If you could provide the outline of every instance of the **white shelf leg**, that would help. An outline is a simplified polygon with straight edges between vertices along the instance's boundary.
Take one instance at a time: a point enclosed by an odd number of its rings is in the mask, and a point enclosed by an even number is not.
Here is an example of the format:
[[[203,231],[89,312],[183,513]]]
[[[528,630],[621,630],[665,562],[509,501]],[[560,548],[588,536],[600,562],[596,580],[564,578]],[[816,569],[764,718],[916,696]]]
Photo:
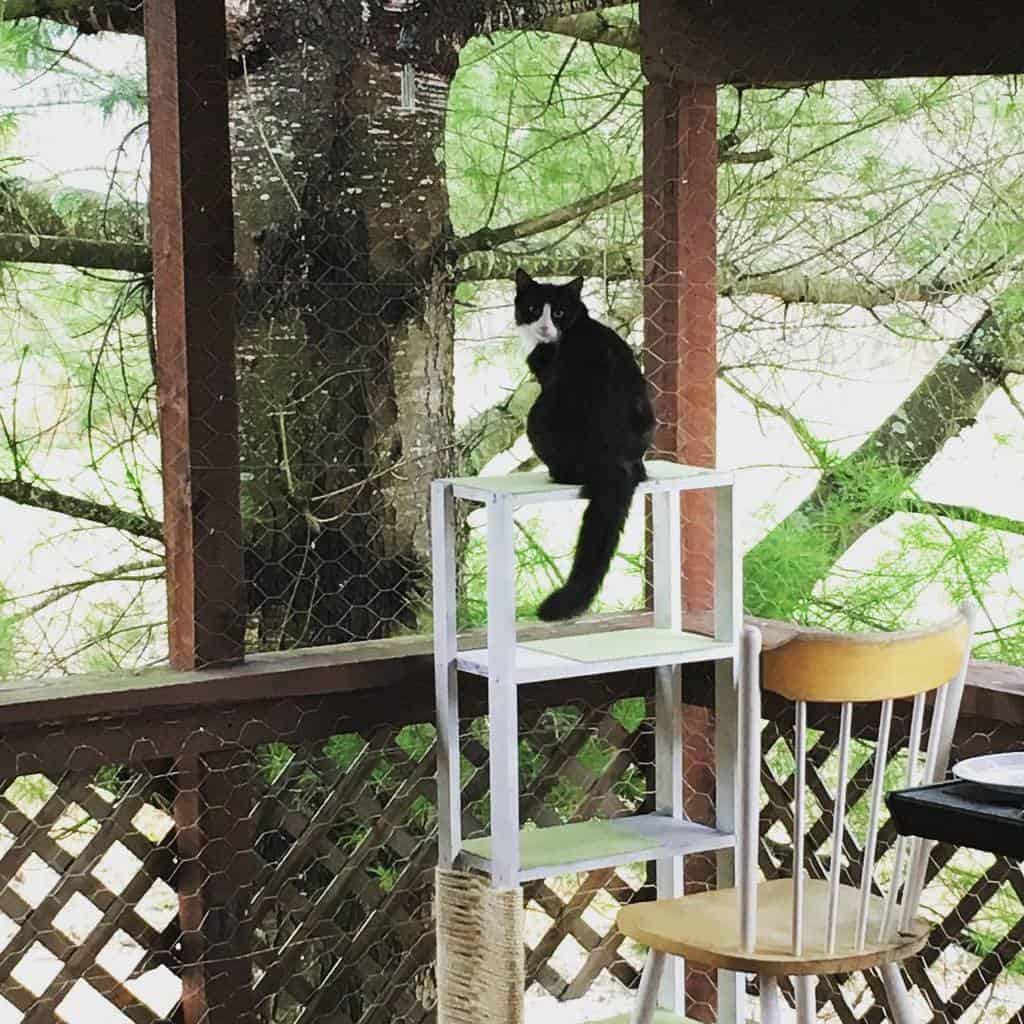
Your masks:
[[[683,818],[683,754],[681,669],[676,666],[657,668],[656,673],[655,719],[655,795],[657,812],[679,820]],[[681,599],[680,496],[678,492],[652,493],[653,545],[653,610],[655,627],[681,630]],[[675,956],[669,957],[659,979],[658,1006],[675,1014],[684,1015],[684,960]],[[656,864],[657,899],[677,898],[683,894],[684,858],[680,856],[658,860]]]
[[[738,645],[743,624],[742,560],[737,541],[736,513],[732,484],[715,489],[715,558],[714,562],[715,624],[715,638]]]
[[[715,525],[715,639],[730,640],[738,651],[734,660],[716,663],[715,763],[716,767],[716,825],[721,830],[734,833],[737,824],[738,704],[737,690],[740,631],[742,627],[742,567],[737,542],[732,485],[716,489]],[[739,972],[718,971],[718,1024],[740,1024],[747,1019],[744,977]],[[718,852],[716,868],[718,888],[735,885],[735,856],[732,850]]]
[[[735,833],[737,819],[736,768],[738,761],[738,718],[737,695],[734,679],[735,667],[733,661],[723,661],[716,665],[715,763],[716,767],[716,827],[721,830]],[[739,1024],[747,1020],[744,977],[741,973],[719,970],[718,975],[718,1024]],[[722,850],[716,856],[717,886],[722,889],[735,885],[735,858],[733,850]]]
[[[518,714],[515,675],[515,619],[516,609],[513,504],[506,496],[495,496],[488,505],[488,694],[490,785],[490,823],[492,842],[491,878],[496,889],[507,889],[518,885],[519,848]]]
[[[437,717],[437,734],[436,747],[438,794],[437,806],[439,840],[438,861],[441,868],[451,868],[461,848],[461,774],[457,669],[455,524],[453,491],[450,483],[441,480],[431,483],[431,532],[433,583],[435,686]]]

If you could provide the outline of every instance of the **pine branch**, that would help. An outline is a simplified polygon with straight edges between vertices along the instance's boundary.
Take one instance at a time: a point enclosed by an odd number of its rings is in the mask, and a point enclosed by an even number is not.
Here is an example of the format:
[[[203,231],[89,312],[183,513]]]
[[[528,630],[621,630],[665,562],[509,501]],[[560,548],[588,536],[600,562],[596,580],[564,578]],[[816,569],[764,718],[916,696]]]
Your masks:
[[[145,206],[113,195],[82,189],[49,186],[15,177],[0,176],[0,231],[13,234],[64,235],[101,240],[144,242],[147,217]]]
[[[747,553],[748,578],[757,579],[773,572],[783,558],[791,570],[802,574],[801,587],[789,587],[783,598],[776,593],[771,615],[791,620],[812,597],[815,588],[847,550],[868,531],[888,518],[894,511],[907,509],[908,486],[950,440],[974,422],[980,409],[1024,355],[1022,342],[1012,329],[1004,332],[993,313],[986,311],[966,334],[956,340],[906,399],[851,454],[831,465],[821,476],[812,493]],[[768,609],[754,608],[759,615]]]
[[[760,295],[773,296],[788,303],[829,304],[870,309],[905,302],[922,303],[935,302],[954,294],[963,293],[966,282],[960,282],[956,288],[941,283],[912,280],[887,283],[858,278],[833,275],[811,275],[794,272],[774,273],[741,272],[724,266],[719,273],[719,294],[724,297]]]
[[[605,45],[622,49],[639,54],[641,47],[640,27],[638,21],[632,20],[626,24],[616,24],[600,11],[589,11],[578,15],[547,18],[540,25],[542,31],[565,36],[584,42]]]
[[[906,281],[885,283],[833,275],[808,275],[789,272],[782,274],[746,273],[723,267],[719,274],[719,295],[729,298],[767,296],[788,303],[828,304],[871,309],[902,303],[931,303],[955,295],[967,293],[972,281],[959,281],[956,286],[933,282]],[[611,280],[641,280],[643,268],[638,253],[626,248],[607,252],[593,251],[536,256],[497,251],[479,251],[466,254],[460,261],[460,277],[468,281],[511,280],[520,266],[539,279],[581,276]]]
[[[625,182],[547,212],[541,215],[495,229],[487,228],[476,231],[455,241],[454,248],[458,254],[491,250],[506,243],[519,240],[549,231],[606,208],[641,192],[643,187],[643,176],[638,176]],[[725,163],[758,163],[770,160],[774,157],[770,150],[738,151],[730,146],[721,145],[719,151],[719,161]]]
[[[55,264],[144,273],[149,272],[151,264],[150,249],[145,237],[146,213],[143,206],[88,190],[55,189],[18,179],[0,177],[0,261]]]
[[[0,261],[71,266],[84,268],[126,271],[143,275],[151,271],[151,253],[148,245],[129,242],[117,242],[95,239],[41,235],[0,233]]]
[[[610,280],[639,280],[642,276],[642,263],[638,256],[638,250],[617,250],[605,253],[591,251],[575,253],[562,251],[543,255],[520,254],[503,251],[485,250],[465,254],[460,260],[458,273],[462,280],[477,282],[514,279],[516,269],[521,266],[537,279],[580,276]]]
[[[457,439],[457,448],[462,454],[460,472],[469,475],[478,475],[490,460],[508,449],[525,431],[526,417],[539,391],[537,383],[531,376],[526,376],[507,398],[471,418],[459,432]]]
[[[455,251],[459,254],[492,250],[501,245],[533,236],[559,227],[615,204],[640,192],[642,188],[642,177],[639,176],[621,184],[547,212],[542,215],[494,229],[484,228],[456,240],[454,244]]]
[[[18,504],[54,512],[120,530],[144,538],[163,541],[163,523],[143,514],[129,512],[107,505],[59,492],[15,479],[0,480],[0,496]]]
[[[753,407],[759,420],[762,412],[779,419],[787,425],[801,446],[817,468],[823,468],[827,457],[826,445],[816,437],[804,421],[793,412],[783,406],[771,402],[747,388],[732,375],[726,372],[720,372],[719,377]]]
[[[141,0],[38,0],[5,0],[0,5],[0,21],[14,21],[29,18],[42,18],[73,27],[83,34],[93,34],[103,31],[109,31],[130,34],[141,34],[143,30],[143,4]]]
[[[1024,536],[1024,521],[1019,520],[993,513],[989,513],[971,506],[925,500],[915,496],[902,503],[901,510],[916,514],[929,515],[951,520],[963,522],[995,531]]]

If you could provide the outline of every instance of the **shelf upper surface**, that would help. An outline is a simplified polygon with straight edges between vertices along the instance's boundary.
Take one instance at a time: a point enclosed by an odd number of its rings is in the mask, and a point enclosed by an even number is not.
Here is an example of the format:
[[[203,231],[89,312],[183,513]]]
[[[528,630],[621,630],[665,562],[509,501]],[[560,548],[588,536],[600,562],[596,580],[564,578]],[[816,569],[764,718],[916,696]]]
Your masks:
[[[630,629],[581,634],[517,644],[515,680],[518,684],[723,659],[732,657],[735,649],[733,643],[694,633],[642,627]],[[458,668],[469,673],[487,676],[489,662],[488,649],[483,648],[458,652]]]
[[[486,476],[451,478],[448,482],[452,485],[456,497],[479,502],[508,497],[518,504],[558,500],[578,500],[580,488],[576,485],[553,483],[546,470],[532,472],[514,473],[502,476]],[[637,487],[637,494],[721,487],[733,484],[733,471],[688,466],[661,460],[645,461],[648,479]]]
[[[545,828],[524,829],[519,834],[520,871],[518,880],[523,881],[677,855],[726,849],[734,846],[734,837],[730,834],[685,820],[677,820],[657,813],[605,820],[595,820]],[[467,841],[463,844],[462,855],[471,865],[489,870],[492,842],[490,836]]]

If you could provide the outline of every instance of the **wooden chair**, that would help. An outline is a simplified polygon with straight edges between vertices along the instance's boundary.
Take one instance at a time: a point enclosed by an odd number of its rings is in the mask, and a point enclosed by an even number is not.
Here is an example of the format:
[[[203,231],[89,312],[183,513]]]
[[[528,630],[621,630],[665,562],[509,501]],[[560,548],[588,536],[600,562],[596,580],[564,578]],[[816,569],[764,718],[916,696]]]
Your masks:
[[[965,603],[955,620],[934,629],[892,634],[808,633],[763,654],[764,687],[794,702],[795,729],[794,878],[757,883],[761,756],[760,633],[750,626],[744,630],[739,671],[739,765],[737,785],[736,887],[629,906],[619,911],[618,926],[624,934],[650,947],[633,1013],[632,1024],[651,1024],[667,955],[680,956],[709,967],[758,974],[763,1024],[777,1024],[782,1009],[779,977],[794,977],[798,1024],[810,1024],[816,1019],[815,976],[880,968],[895,1024],[914,1024],[915,1014],[897,964],[923,948],[929,927],[917,917],[931,843],[922,839],[898,840],[888,892],[881,897],[872,892],[879,820],[894,700],[913,698],[905,785],[932,783],[945,776],[963,688],[973,631],[974,609]],[[828,880],[809,878],[805,869],[807,702],[828,702],[841,704],[837,791],[834,799]],[[866,702],[881,702],[860,886],[840,885],[853,712]],[[923,775],[918,773],[926,716],[929,720]]]

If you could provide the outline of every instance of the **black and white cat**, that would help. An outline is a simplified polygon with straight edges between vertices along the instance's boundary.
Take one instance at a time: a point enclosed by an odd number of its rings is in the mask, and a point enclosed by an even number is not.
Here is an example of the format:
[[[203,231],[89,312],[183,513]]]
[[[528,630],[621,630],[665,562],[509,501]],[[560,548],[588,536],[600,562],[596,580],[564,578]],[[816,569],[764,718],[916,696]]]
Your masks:
[[[515,317],[529,367],[542,389],[527,418],[527,433],[535,451],[556,482],[582,485],[581,495],[588,500],[568,580],[544,600],[538,611],[540,618],[550,621],[578,616],[591,605],[611,564],[637,484],[646,478],[642,460],[651,440],[655,420],[642,373],[627,343],[613,330],[590,317],[581,297],[582,277],[564,285],[538,283],[520,268],[516,275]]]

